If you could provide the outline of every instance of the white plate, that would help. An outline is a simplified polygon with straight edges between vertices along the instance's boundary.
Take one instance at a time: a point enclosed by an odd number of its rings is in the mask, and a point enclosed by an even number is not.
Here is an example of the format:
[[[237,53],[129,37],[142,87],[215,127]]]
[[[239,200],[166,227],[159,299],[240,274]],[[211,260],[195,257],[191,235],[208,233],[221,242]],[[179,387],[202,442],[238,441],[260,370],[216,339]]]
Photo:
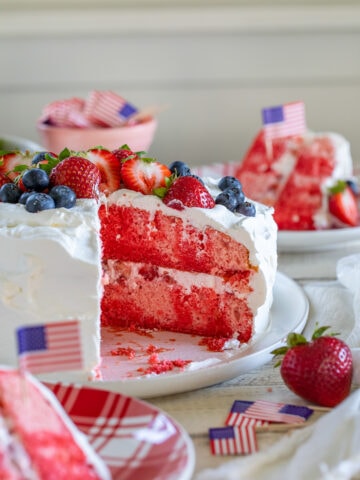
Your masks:
[[[278,252],[307,251],[312,251],[325,250],[335,248],[340,248],[349,243],[360,241],[360,227],[353,227],[349,228],[335,229],[328,230],[306,231],[278,231]]]
[[[156,332],[145,336],[139,333],[109,329],[103,329],[102,355],[103,359],[101,370],[104,380],[88,383],[96,388],[120,392],[133,396],[146,398],[183,392],[208,386],[231,379],[265,363],[271,359],[271,351],[283,342],[289,332],[301,332],[306,323],[309,306],[307,298],[299,285],[281,273],[277,273],[274,291],[274,300],[270,314],[270,325],[268,330],[241,348],[218,352],[211,352],[204,346],[200,346],[199,342],[203,337],[162,332]],[[178,359],[190,362],[185,368],[174,368],[166,373],[154,374],[145,374],[151,354],[170,364]],[[111,352],[119,349],[127,349],[128,354],[112,355]],[[129,358],[130,353],[134,353],[135,358]]]
[[[67,413],[81,431],[88,437],[88,441],[109,467],[113,480],[155,480],[190,480],[193,473],[195,462],[194,448],[190,438],[181,426],[170,417],[152,405],[128,396],[112,392],[60,383],[61,384],[46,384],[53,392]]]

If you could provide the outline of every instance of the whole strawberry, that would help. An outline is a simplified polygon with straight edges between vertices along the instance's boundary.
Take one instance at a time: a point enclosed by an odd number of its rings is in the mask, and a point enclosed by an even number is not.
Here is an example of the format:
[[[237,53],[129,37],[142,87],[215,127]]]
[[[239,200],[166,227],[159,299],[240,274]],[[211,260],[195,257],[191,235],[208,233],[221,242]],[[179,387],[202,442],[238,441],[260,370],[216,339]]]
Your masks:
[[[287,346],[281,347],[270,353],[276,355],[284,355],[282,360],[276,364],[281,363],[280,372],[285,384],[296,394],[308,401],[327,407],[334,407],[347,397],[350,392],[353,372],[353,366],[351,350],[345,342],[333,336],[323,334],[330,327],[326,326],[316,329],[309,343],[302,334],[290,333],[287,338]]]
[[[206,188],[199,179],[193,176],[180,176],[174,180],[164,197],[163,202],[170,207],[181,211],[185,206],[189,207],[212,208],[215,206],[215,201]]]
[[[101,174],[99,168],[92,162],[86,158],[75,156],[71,156],[62,160],[51,170],[50,177],[50,182],[52,186],[57,185],[64,185],[70,187],[75,193],[77,198],[97,198],[99,194],[99,187],[101,180]]]

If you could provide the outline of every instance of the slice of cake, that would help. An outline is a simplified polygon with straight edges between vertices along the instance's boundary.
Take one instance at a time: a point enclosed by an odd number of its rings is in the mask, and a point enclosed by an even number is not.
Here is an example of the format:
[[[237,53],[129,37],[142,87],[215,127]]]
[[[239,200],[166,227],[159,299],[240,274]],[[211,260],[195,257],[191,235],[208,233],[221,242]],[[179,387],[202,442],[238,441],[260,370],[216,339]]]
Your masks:
[[[52,154],[29,159],[34,168],[18,167],[19,175],[10,174],[14,182],[6,181],[0,189],[0,248],[7,253],[0,258],[0,312],[4,321],[0,347],[0,360],[15,365],[18,355],[16,336],[27,327],[31,334],[42,333],[40,348],[38,338],[22,341],[20,353],[32,359],[24,365],[32,366],[39,373],[50,371],[44,360],[51,351],[52,368],[66,374],[66,378],[73,381],[99,378],[101,325],[133,329],[158,329],[224,339],[235,345],[249,341],[268,327],[276,269],[276,227],[271,208],[245,198],[241,185],[234,177],[202,180],[193,176],[187,166],[169,167],[124,149],[111,153],[103,148],[75,154],[67,151],[57,159]],[[63,348],[60,353],[53,348],[56,327],[68,323],[77,324],[80,332],[79,356],[82,362],[66,369],[63,350],[69,350],[61,338]],[[62,359],[61,368],[56,369],[56,356],[58,352]],[[51,380],[60,376],[47,373],[43,378]],[[38,170],[49,172],[47,180]]]
[[[6,367],[0,367],[0,478],[11,480],[35,479],[44,480],[59,480],[63,479],[80,480],[91,480],[110,479],[110,473],[102,460],[98,457],[90,446],[85,436],[76,428],[52,393],[32,376]]]
[[[343,224],[339,223],[339,215],[329,207],[329,199],[332,195],[331,188],[335,186],[339,180],[347,181],[353,178],[352,163],[349,144],[341,135],[333,133],[315,133],[307,131],[305,134],[267,140],[264,129],[259,132],[234,174],[243,184],[246,195],[262,203],[273,206],[275,211],[274,216],[280,230],[311,230],[329,228],[336,226],[353,226],[358,224],[358,213],[355,200],[351,200],[351,213]]]
[[[100,212],[103,249],[104,295],[102,301],[102,320],[103,324],[158,329],[208,336],[233,338],[243,342],[249,341],[256,331],[262,331],[268,323],[268,313],[272,300],[272,289],[276,267],[276,232],[269,209],[257,203],[256,217],[236,215],[221,205],[208,209],[193,207],[178,211],[165,205],[161,199],[129,190],[120,190],[110,196],[106,205],[101,206]],[[215,180],[208,179],[207,184],[215,196],[220,191]]]

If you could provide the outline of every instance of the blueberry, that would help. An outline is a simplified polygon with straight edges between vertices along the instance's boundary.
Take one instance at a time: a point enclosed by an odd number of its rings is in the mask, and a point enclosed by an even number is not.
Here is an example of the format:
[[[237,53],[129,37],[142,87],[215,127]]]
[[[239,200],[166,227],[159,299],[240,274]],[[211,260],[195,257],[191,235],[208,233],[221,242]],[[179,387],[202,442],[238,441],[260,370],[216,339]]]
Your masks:
[[[191,174],[191,170],[189,166],[185,163],[180,161],[174,161],[169,165],[169,169],[174,175],[174,173],[178,176],[187,176]]]
[[[58,208],[62,207],[67,208],[71,208],[75,205],[76,201],[76,194],[72,189],[67,186],[63,185],[56,185],[50,190],[49,194],[53,199],[55,203],[55,207]]]
[[[53,199],[50,195],[44,193],[34,192],[28,198],[25,205],[25,209],[29,212],[34,213],[45,210],[55,208],[55,203]]]
[[[236,178],[232,176],[225,176],[221,178],[218,184],[218,186],[221,190],[225,190],[226,188],[233,187],[237,187],[241,189],[242,189],[242,186],[240,181]]]
[[[232,191],[236,198],[238,206],[239,205],[244,202],[245,198],[245,195],[242,189],[237,186],[232,186],[234,187],[228,187],[223,191]]]
[[[40,162],[47,161],[46,156],[49,155],[53,157],[53,156],[50,152],[44,151],[42,151],[35,154],[32,160],[32,164],[34,165]]]
[[[238,202],[235,194],[231,189],[227,189],[216,196],[215,203],[218,204],[222,205],[232,212],[234,212],[238,205]]]
[[[40,192],[46,189],[49,185],[49,178],[47,173],[43,170],[39,168],[31,168],[33,169],[26,170],[22,177],[23,183],[27,190],[32,190]]]
[[[18,201],[21,204],[25,205],[26,203],[27,198],[33,193],[35,192],[25,191],[27,192],[23,192],[20,197]]]
[[[236,208],[236,212],[246,216],[253,217],[256,215],[256,209],[254,204],[247,201],[245,201]]]
[[[21,191],[16,184],[12,183],[5,183],[0,189],[0,200],[1,202],[10,203],[17,203],[20,197],[22,192]]]

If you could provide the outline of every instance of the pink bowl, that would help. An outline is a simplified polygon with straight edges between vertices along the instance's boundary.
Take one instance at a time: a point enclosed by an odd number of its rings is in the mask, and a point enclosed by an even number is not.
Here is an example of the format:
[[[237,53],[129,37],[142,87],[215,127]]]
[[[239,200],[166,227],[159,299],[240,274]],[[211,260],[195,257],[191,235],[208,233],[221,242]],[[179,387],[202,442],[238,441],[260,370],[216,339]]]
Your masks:
[[[67,147],[71,150],[79,151],[88,149],[95,146],[102,146],[111,150],[115,149],[126,143],[133,151],[148,151],[152,143],[157,126],[157,121],[153,118],[149,118],[139,123],[129,126],[110,128],[68,128],[52,126],[42,123],[37,124],[38,133],[44,148],[57,154]]]

